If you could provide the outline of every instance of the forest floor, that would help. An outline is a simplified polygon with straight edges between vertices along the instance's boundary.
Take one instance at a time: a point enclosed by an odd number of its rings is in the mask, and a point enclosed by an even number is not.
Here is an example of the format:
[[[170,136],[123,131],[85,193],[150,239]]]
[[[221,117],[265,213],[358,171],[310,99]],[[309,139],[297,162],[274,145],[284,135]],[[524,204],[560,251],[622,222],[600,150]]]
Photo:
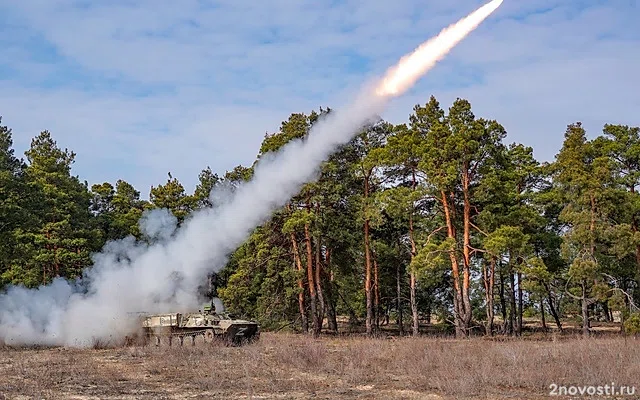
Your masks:
[[[412,338],[387,337],[371,339],[356,335],[313,338],[307,336],[282,333],[263,333],[259,342],[241,347],[202,344],[179,346],[137,346],[103,349],[49,348],[45,349],[0,347],[0,399],[248,399],[300,399],[305,398],[328,399],[438,399],[461,398],[494,399],[550,399],[550,385],[603,385],[610,384],[635,386],[637,395],[620,398],[636,398],[640,393],[640,340],[615,336],[582,339],[574,335],[564,336],[548,335],[525,339],[474,338],[467,340],[428,337]]]

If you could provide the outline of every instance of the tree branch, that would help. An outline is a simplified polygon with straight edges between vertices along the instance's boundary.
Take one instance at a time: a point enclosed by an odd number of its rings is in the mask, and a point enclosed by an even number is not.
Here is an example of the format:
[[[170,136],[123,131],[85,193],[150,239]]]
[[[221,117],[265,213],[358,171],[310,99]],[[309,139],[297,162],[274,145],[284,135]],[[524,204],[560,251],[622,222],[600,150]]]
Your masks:
[[[471,226],[477,230],[479,232],[486,236],[488,236],[488,234],[471,222],[469,222]]]
[[[472,250],[471,254],[473,254],[477,252],[482,253],[487,253],[487,250],[478,249],[471,246],[467,246]]]
[[[571,276],[569,276],[565,285],[564,292],[565,293],[569,295],[571,297],[577,300],[582,300],[582,298],[574,295],[568,291],[568,287],[569,283],[571,280]]]
[[[616,287],[609,289],[608,292],[617,291],[621,292],[628,300],[630,305],[634,310],[639,311],[640,311],[640,309],[635,303],[631,295],[624,290],[620,288]],[[618,279],[606,273],[602,273],[602,275],[606,276],[608,278],[617,283]]]
[[[443,226],[439,228],[438,228],[430,233],[427,238],[425,245],[429,244],[430,241],[433,236],[434,235],[443,229],[447,228],[447,226]]]

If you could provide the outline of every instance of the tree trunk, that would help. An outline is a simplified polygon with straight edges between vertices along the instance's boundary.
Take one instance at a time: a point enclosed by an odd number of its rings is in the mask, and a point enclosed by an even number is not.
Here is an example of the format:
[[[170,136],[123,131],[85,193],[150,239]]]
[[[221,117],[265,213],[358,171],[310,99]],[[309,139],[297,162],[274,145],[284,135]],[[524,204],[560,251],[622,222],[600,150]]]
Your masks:
[[[335,302],[333,294],[333,290],[331,287],[331,282],[326,287],[326,296],[325,303],[327,318],[327,327],[329,332],[338,333],[337,317],[335,307]]]
[[[544,299],[542,296],[540,299],[541,323],[543,331],[547,331],[547,327],[546,323],[544,305]]]
[[[511,334],[516,334],[515,328],[516,310],[516,297],[515,280],[515,276],[514,271],[510,269],[509,273],[510,285],[510,303],[508,333]]]
[[[316,266],[315,271],[315,282],[317,290],[318,306],[318,321],[319,325],[318,332],[319,334],[321,332],[324,321],[325,303],[324,295],[322,285],[322,269],[323,271],[321,260],[321,244],[319,234],[315,241],[315,262]]]
[[[419,320],[416,293],[416,285],[417,285],[415,272],[410,266],[410,306],[412,314],[412,334],[414,337],[419,335]],[[414,222],[413,215],[414,217],[413,203],[411,209],[409,216],[409,237],[411,248],[411,260],[412,262],[417,253],[416,243],[414,237]],[[412,168],[412,190],[416,190],[417,182],[415,168]]]
[[[517,328],[517,334],[519,337],[522,333],[523,325],[523,298],[522,283],[521,285],[522,279],[522,275],[519,271],[517,274],[518,298],[518,305]]]
[[[587,285],[585,280],[583,280],[582,285],[582,305],[583,327],[582,326],[583,335],[588,336],[590,331],[589,310],[589,304],[587,298]],[[591,210],[590,233],[590,250],[592,258],[595,258],[595,243],[596,239],[595,235],[596,215],[596,204],[595,197],[592,192],[590,195]]]
[[[310,300],[312,320],[312,328],[314,337],[319,335],[321,326],[319,323],[318,318],[317,301],[315,279],[313,268],[313,257],[311,237],[308,223],[305,223],[304,227],[307,256],[307,276],[310,295]]]
[[[605,315],[605,321],[610,323],[611,322],[613,321],[612,316],[610,312],[610,310],[608,306],[607,301],[603,301],[602,303],[604,315]]]
[[[298,276],[297,283],[299,292],[298,293],[298,301],[299,311],[301,319],[302,331],[306,333],[309,329],[307,316],[305,304],[305,293],[303,279],[302,277],[303,273],[303,269],[297,241],[293,232],[291,232],[290,235],[292,244],[292,248],[294,257],[294,264],[298,272]]]
[[[589,336],[590,331],[589,310],[589,305],[587,297],[587,292],[586,281],[582,281],[582,296],[581,300],[582,316],[583,321],[582,326],[582,332],[584,336]]]
[[[366,323],[365,321],[367,335],[371,335],[373,332],[373,304],[372,281],[372,265],[370,245],[370,224],[369,220],[366,216],[366,207],[368,207],[368,200],[370,188],[369,185],[369,174],[365,174],[364,187],[365,209],[363,210],[365,213],[365,217],[363,229],[364,231],[364,241],[365,263],[365,284],[366,306]]]
[[[339,298],[341,299],[349,314],[349,320],[350,328],[353,328],[355,326],[360,324],[360,323],[355,311],[351,305],[344,297],[340,291],[340,287],[336,287],[336,292]]]
[[[614,322],[613,310],[610,308],[608,308],[609,316],[609,322]]]
[[[485,288],[486,313],[487,319],[485,327],[486,334],[493,337],[494,309],[493,299],[494,283],[496,258],[491,256],[490,262],[488,268],[486,264],[487,263],[483,263],[483,281]]]
[[[365,264],[365,283],[366,305],[366,334],[371,335],[373,331],[373,313],[372,278],[372,271],[369,241],[369,221],[365,219],[364,226]]]
[[[388,327],[390,320],[390,311],[392,307],[391,306],[391,300],[389,299],[388,298],[385,304],[384,317],[382,322],[381,325],[387,325]]]
[[[502,333],[505,334],[508,332],[508,322],[507,309],[505,291],[505,278],[501,269],[499,274],[500,280],[500,288],[499,292],[500,302],[500,306],[503,324],[502,329]]]
[[[452,267],[452,274],[454,290],[453,296],[454,314],[454,320],[456,332],[456,337],[461,337],[465,334],[464,323],[463,295],[460,285],[460,275],[457,257],[453,248],[448,252]],[[448,237],[455,241],[456,237],[447,197],[444,191],[441,191],[441,195],[447,228]]]
[[[397,318],[396,322],[398,326],[400,336],[404,336],[404,331],[403,318],[401,297],[401,272],[400,263],[397,263],[396,268],[396,302]]]
[[[412,336],[419,336],[419,319],[417,306],[416,291],[416,285],[417,285],[415,272],[410,266],[410,306],[412,314]],[[409,216],[409,236],[411,248],[411,260],[412,262],[417,252],[416,243],[415,245],[414,235],[413,212]],[[414,175],[414,182],[413,184],[415,188],[415,172]]]
[[[543,282],[543,285],[547,294],[547,302],[549,306],[549,311],[554,319],[554,321],[559,331],[562,332],[563,330],[562,324],[559,317],[559,307],[557,307],[553,298],[553,295],[549,286],[546,282]]]
[[[379,272],[377,259],[376,255],[374,251],[372,251],[373,264],[374,268],[374,311],[375,323],[374,327],[377,332],[380,326],[380,302],[379,279]]]
[[[562,324],[560,319],[559,316],[558,312],[555,307],[551,293],[548,291],[547,297],[547,301],[549,306],[549,310],[559,331],[562,332],[563,330]]]
[[[464,307],[463,319],[465,330],[469,328],[472,316],[470,298],[470,276],[471,254],[470,234],[471,214],[471,207],[469,195],[470,178],[468,165],[465,165],[463,173],[463,177],[462,181],[463,185],[463,265],[463,289],[462,296]]]
[[[410,272],[410,303],[412,315],[412,336],[417,337],[419,334],[419,318],[417,305],[416,292],[416,288],[417,284],[416,280],[416,276],[414,272]]]
[[[328,330],[332,332],[336,333],[338,332],[337,317],[336,313],[335,298],[333,290],[333,274],[331,270],[331,259],[330,255],[331,253],[330,248],[326,247],[325,250],[325,254],[324,271],[327,275],[327,284],[325,290],[326,293],[325,300],[327,319]]]

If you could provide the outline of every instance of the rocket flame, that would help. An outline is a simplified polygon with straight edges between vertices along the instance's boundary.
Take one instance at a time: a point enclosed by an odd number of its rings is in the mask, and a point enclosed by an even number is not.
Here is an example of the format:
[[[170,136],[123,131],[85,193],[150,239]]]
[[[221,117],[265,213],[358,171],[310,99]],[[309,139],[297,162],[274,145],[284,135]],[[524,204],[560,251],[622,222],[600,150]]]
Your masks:
[[[388,70],[381,83],[376,90],[376,94],[383,97],[400,95],[408,89],[450,51],[454,47],[478,26],[502,4],[503,0],[493,0],[459,21],[442,30],[437,36],[423,43],[413,52],[405,56],[393,67]]]

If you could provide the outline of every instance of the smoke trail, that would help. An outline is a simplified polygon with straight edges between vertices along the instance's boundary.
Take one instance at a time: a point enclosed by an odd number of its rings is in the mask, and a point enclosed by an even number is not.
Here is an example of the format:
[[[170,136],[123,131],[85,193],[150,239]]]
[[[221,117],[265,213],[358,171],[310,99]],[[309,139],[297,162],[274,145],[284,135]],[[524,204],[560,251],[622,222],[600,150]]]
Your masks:
[[[330,114],[315,125],[306,139],[291,142],[275,155],[267,155],[256,167],[254,178],[228,195],[219,207],[197,211],[177,229],[175,220],[167,210],[155,210],[144,215],[140,222],[142,230],[153,240],[151,246],[129,238],[108,243],[102,251],[94,256],[94,265],[85,271],[81,280],[72,283],[58,277],[52,284],[31,290],[20,287],[11,287],[0,298],[0,339],[8,344],[38,344],[88,347],[97,339],[106,342],[120,339],[135,329],[136,320],[129,317],[128,312],[183,311],[198,306],[197,288],[210,270],[219,270],[225,263],[227,255],[240,245],[254,228],[268,219],[273,211],[282,206],[299,190],[300,186],[314,177],[320,164],[339,146],[346,143],[372,118],[380,113],[388,100],[403,93],[495,9],[503,0],[495,0],[444,31],[439,36],[423,45],[410,55],[404,58],[376,85],[366,87],[350,106]]]

